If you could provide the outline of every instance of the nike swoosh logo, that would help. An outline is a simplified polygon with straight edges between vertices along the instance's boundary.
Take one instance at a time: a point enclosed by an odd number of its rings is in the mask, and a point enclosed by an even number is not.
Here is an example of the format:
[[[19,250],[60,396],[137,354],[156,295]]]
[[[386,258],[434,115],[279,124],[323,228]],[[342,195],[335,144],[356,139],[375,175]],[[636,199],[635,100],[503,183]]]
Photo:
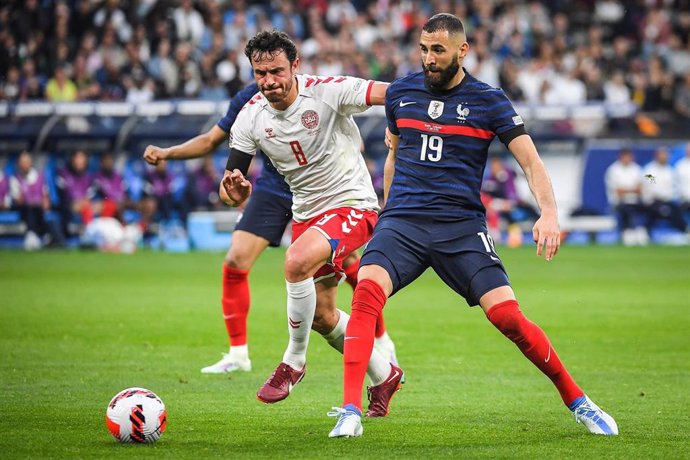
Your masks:
[[[344,336],[344,340],[354,339],[358,339],[360,337],[352,336],[346,336],[345,338]]]
[[[400,101],[399,105],[400,107],[404,107],[408,105],[415,104],[416,104],[416,101],[410,101],[406,102]]]
[[[400,372],[396,369],[395,371],[394,369],[394,373],[388,380],[388,382],[394,381],[400,374]]]
[[[547,357],[544,362],[547,363],[549,362],[550,358],[551,350],[551,346],[549,346],[548,353]]]
[[[492,256],[490,256],[491,259],[495,261],[500,262],[500,259],[496,257]]]

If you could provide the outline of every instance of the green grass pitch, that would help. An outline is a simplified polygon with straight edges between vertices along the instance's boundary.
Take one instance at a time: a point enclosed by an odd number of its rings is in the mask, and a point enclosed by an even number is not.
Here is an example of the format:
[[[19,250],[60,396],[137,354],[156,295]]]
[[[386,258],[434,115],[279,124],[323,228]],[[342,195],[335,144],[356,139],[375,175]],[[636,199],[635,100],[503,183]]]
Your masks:
[[[227,344],[220,308],[221,253],[168,254],[143,251],[130,256],[78,252],[0,253],[0,451],[2,458],[207,458],[478,458],[690,458],[690,248],[686,247],[565,247],[551,264],[537,258],[533,248],[500,249],[524,312],[545,329],[572,375],[590,396],[617,419],[621,435],[615,438],[595,437],[575,422],[549,381],[491,326],[479,309],[470,309],[430,272],[390,300],[385,311],[389,331],[395,342],[408,381],[394,399],[389,418],[365,421],[363,439],[327,439],[335,420],[326,417],[327,410],[341,402],[342,360],[318,335],[312,335],[307,376],[286,401],[271,406],[258,403],[254,394],[281,358],[287,339],[282,271],[283,249],[266,251],[251,275],[250,349],[253,372],[203,376],[198,369],[219,359]],[[120,445],[110,437],[104,423],[105,407],[113,395],[129,386],[143,386],[156,392],[167,403],[169,426],[159,443],[149,446]],[[340,305],[349,310],[351,291],[347,285],[340,288]]]

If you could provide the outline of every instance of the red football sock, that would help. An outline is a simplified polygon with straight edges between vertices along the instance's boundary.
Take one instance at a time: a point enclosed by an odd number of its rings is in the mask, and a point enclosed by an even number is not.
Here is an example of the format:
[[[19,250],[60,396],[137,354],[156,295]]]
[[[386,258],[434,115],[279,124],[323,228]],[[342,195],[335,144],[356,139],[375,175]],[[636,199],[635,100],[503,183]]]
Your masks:
[[[344,351],[344,394],[343,407],[348,404],[354,404],[361,412],[362,406],[362,389],[366,372],[373,347],[376,318],[380,315],[387,299],[386,295],[380,286],[371,280],[365,279],[359,282],[353,295],[352,309],[345,336]]]
[[[354,263],[344,268],[344,272],[346,276],[346,282],[350,285],[353,290],[356,288],[357,282],[357,276],[360,265],[360,259],[357,259]]]
[[[375,338],[380,338],[385,332],[386,334],[386,329],[384,317],[383,313],[382,313],[378,315],[376,323],[375,334]]]
[[[558,390],[564,403],[568,406],[576,399],[584,394],[580,387],[576,384],[562,363],[543,330],[538,326],[527,319],[519,308],[517,301],[509,300],[495,305],[488,311],[487,316],[491,323],[502,333],[517,345],[524,355],[552,381]]]
[[[223,270],[222,306],[225,323],[231,346],[247,345],[247,320],[250,304],[250,295],[248,279],[249,270],[240,270],[224,265]]]

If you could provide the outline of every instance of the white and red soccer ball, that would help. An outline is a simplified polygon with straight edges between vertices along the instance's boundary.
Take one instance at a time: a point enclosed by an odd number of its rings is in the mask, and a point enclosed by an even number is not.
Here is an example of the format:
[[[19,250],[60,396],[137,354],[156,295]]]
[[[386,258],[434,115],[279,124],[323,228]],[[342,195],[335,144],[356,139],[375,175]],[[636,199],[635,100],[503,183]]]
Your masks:
[[[113,397],[107,408],[106,415],[106,424],[111,434],[119,441],[123,443],[152,443],[158,440],[165,430],[167,422],[167,413],[163,401],[153,392],[143,388],[134,387],[123,390]]]

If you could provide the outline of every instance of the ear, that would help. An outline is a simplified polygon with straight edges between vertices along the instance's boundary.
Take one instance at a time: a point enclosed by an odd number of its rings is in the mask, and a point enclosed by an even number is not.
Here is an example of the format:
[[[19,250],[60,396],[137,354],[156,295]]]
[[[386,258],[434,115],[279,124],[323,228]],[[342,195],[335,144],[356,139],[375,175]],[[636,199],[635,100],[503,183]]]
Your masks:
[[[293,73],[297,73],[299,66],[300,60],[298,56],[292,64],[292,68],[291,69]]]
[[[463,59],[467,54],[469,50],[469,46],[468,42],[465,41],[460,45],[458,54],[460,59]]]

